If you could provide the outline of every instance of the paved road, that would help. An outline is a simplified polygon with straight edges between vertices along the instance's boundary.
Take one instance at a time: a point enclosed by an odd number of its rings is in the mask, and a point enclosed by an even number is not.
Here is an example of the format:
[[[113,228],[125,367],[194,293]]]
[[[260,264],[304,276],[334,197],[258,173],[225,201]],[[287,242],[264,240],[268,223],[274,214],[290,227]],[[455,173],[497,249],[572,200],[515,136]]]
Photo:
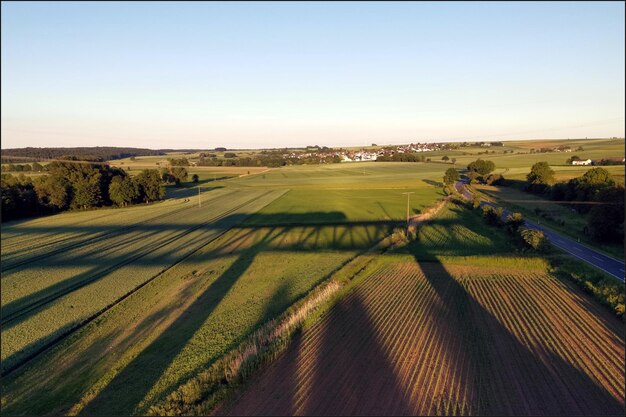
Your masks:
[[[529,228],[542,231],[550,242],[557,247],[569,254],[611,275],[624,282],[624,262],[618,260],[597,251],[572,239],[543,226],[529,220],[525,220],[525,226]],[[464,186],[468,180],[462,180],[455,183],[456,188],[466,199],[472,199],[472,195]],[[489,205],[493,207],[498,207],[494,204],[486,201],[481,201],[481,205]],[[503,217],[508,216],[511,212],[503,209]]]

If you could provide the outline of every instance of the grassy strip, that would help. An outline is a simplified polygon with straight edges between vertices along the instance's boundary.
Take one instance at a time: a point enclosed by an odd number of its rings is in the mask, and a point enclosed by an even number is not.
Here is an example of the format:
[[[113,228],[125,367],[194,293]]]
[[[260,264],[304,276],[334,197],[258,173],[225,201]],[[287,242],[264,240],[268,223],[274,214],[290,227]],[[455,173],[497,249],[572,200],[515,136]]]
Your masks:
[[[576,285],[614,313],[619,318],[624,322],[625,298],[625,285],[618,280],[583,263],[561,255],[554,255],[550,257],[552,268],[550,272],[557,277],[574,282]]]

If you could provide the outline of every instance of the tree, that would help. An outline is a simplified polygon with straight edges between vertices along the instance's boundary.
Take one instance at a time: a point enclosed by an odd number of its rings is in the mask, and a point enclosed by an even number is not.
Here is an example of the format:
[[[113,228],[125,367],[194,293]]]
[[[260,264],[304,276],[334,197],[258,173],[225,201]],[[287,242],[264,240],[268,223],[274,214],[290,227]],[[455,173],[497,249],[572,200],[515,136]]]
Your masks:
[[[544,192],[547,188],[549,186],[554,183],[554,171],[552,170],[547,162],[537,162],[531,167],[531,171],[527,175],[527,181],[529,185],[529,190],[535,192]]]
[[[606,169],[597,167],[589,170],[580,178],[580,182],[591,186],[595,185],[606,186],[611,186],[615,184],[615,182],[610,173]]]
[[[146,202],[160,200],[165,196],[165,189],[162,184],[159,172],[155,169],[145,169],[135,178],[140,187],[142,196]]]
[[[524,225],[525,222],[521,213],[517,212],[508,215],[505,222],[505,228],[509,234],[513,234],[517,232],[520,227]]]
[[[40,172],[44,170],[44,166],[37,162],[33,162],[32,166],[32,170],[36,172]]]
[[[448,161],[450,158],[446,155],[444,155],[441,159],[444,161]]]
[[[582,176],[576,179],[576,200],[581,201],[593,201],[597,200],[599,193],[602,189],[614,186],[615,182],[609,172],[603,168],[596,167],[589,170]],[[582,209],[582,211],[586,211],[586,209]]]
[[[502,209],[500,208],[497,209],[493,207],[485,204],[482,208],[483,213],[483,217],[487,223],[487,224],[495,226],[500,226],[501,224]]]
[[[456,158],[451,158],[451,161],[453,165],[454,166],[457,160]]]
[[[188,176],[188,173],[186,169],[182,167],[170,167],[170,173],[173,178],[176,185],[180,185],[181,182],[186,180]]]
[[[467,169],[471,171],[475,172],[482,176],[487,175],[495,169],[495,164],[491,161],[487,160],[483,160],[479,158],[479,159],[468,164]]]
[[[594,239],[601,242],[623,242],[624,234],[624,187],[620,185],[608,187],[599,190],[595,200],[600,203],[593,206],[588,215],[587,229]]]
[[[488,185],[501,185],[504,181],[504,177],[500,174],[492,174],[494,173],[487,175],[484,179],[484,183]]]
[[[63,210],[68,207],[71,199],[71,187],[68,181],[62,177],[48,175],[44,175],[34,181],[34,188],[40,204],[58,210]]]
[[[111,201],[120,206],[125,206],[137,201],[140,197],[140,186],[136,181],[129,177],[122,178],[123,179],[112,181],[109,187],[109,194]],[[115,178],[121,178],[120,176]]]
[[[548,250],[549,246],[544,234],[542,231],[520,227],[518,230],[523,241],[531,248],[540,252],[544,252]]]
[[[473,171],[471,171],[467,173],[467,177],[470,179],[470,183],[477,183],[480,177],[480,176],[477,172]]]
[[[567,159],[566,162],[567,165],[571,165],[573,161],[580,161],[580,157],[576,155],[575,155],[570,158]]]
[[[98,172],[93,175],[85,177],[73,183],[73,198],[71,204],[71,208],[85,208],[94,207],[100,204],[101,198],[100,179],[102,175]]]
[[[199,178],[198,174],[193,174],[192,176],[192,180],[194,183],[198,183],[199,182]]]
[[[445,172],[443,179],[444,184],[450,185],[455,183],[459,178],[459,174],[457,170],[453,168],[448,168]]]
[[[226,152],[225,154],[224,152],[224,158],[235,158],[237,155],[234,153],[230,152]]]

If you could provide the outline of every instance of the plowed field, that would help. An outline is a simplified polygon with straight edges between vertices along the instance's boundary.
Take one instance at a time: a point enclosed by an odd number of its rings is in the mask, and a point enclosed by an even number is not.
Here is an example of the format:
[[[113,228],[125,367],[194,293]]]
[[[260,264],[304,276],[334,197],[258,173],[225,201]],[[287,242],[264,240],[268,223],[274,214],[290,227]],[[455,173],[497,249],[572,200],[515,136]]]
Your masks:
[[[577,289],[554,278],[542,270],[450,265],[433,262],[416,263],[414,259],[405,258],[382,266],[363,280],[323,318],[300,334],[287,351],[253,380],[244,393],[217,413],[241,415],[323,414],[358,415],[447,415],[451,414],[510,415],[624,415],[624,352],[623,325]]]

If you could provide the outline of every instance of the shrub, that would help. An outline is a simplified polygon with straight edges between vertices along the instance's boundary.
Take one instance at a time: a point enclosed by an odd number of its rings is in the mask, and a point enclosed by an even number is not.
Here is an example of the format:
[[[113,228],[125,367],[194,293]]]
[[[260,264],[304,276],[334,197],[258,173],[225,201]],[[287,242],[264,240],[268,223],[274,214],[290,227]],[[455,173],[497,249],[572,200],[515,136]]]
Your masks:
[[[494,226],[501,226],[501,221],[502,209],[500,208],[497,209],[493,207],[485,204],[482,208],[483,213],[483,217],[488,224]]]
[[[518,229],[521,237],[525,244],[529,247],[539,252],[545,252],[549,249],[549,244],[543,232],[538,230],[521,227]]]
[[[523,215],[519,212],[515,212],[507,216],[505,223],[505,228],[509,234],[515,234],[518,230],[518,229],[524,225]]]

